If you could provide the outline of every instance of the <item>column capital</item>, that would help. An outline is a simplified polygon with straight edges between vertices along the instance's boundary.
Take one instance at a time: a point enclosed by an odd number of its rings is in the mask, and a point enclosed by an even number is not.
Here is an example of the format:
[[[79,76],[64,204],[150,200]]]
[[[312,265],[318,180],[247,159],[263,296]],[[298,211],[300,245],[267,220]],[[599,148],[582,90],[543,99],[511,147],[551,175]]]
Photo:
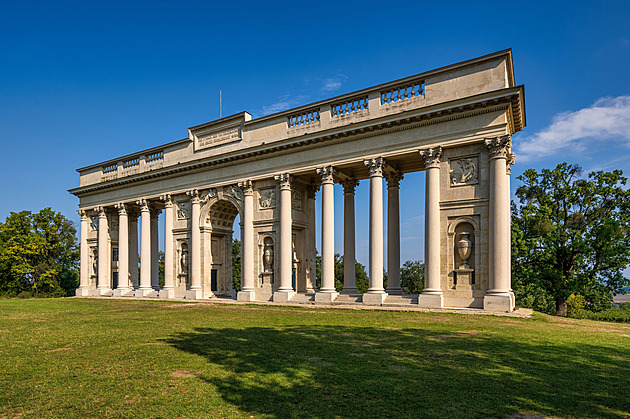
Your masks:
[[[118,203],[113,206],[118,210],[118,214],[121,215],[127,215],[127,204],[123,203]]]
[[[94,208],[93,211],[98,213],[98,217],[100,218],[108,216],[107,215],[105,207],[101,206],[98,206]]]
[[[334,177],[337,173],[337,171],[332,165],[328,165],[328,166],[321,167],[316,169],[317,174],[321,175],[322,180],[322,184],[334,184]]]
[[[385,172],[385,178],[387,182],[388,188],[399,188],[400,181],[404,178],[404,173],[396,170],[396,171]]]
[[[186,191],[186,196],[187,194],[190,198],[192,203],[195,204],[199,204],[200,202],[200,195],[199,190],[195,189],[190,190]]]
[[[245,195],[253,195],[253,182],[250,180],[246,180],[238,183],[238,187],[242,190],[244,196]]]
[[[425,164],[425,168],[435,167],[439,167],[440,161],[442,154],[443,150],[441,146],[436,147],[424,149],[419,151],[420,156],[424,159]]]
[[[320,188],[320,185],[316,184],[308,184],[306,187],[308,200],[309,199],[315,199],[315,196],[317,192]]]
[[[150,215],[151,219],[157,219],[160,213],[162,212],[161,209],[158,209],[153,206],[150,206]]]
[[[88,219],[87,212],[88,211],[84,209],[80,209],[75,212],[79,215],[80,215],[82,221]]]
[[[485,138],[484,143],[489,152],[489,159],[491,160],[499,158],[508,158],[508,155],[511,154],[512,144],[511,137],[512,136],[508,135],[501,136],[492,138]]]
[[[359,181],[355,178],[347,178],[343,180],[342,179],[339,183],[343,186],[344,191],[344,195],[346,194],[350,194],[354,195],[355,191],[355,188],[359,185]]]
[[[511,175],[511,167],[515,162],[515,154],[513,153],[509,153],[507,157],[506,173],[507,175]]]
[[[149,200],[147,199],[140,199],[136,201],[136,203],[139,207],[140,205],[140,210],[141,212],[150,211],[151,204]]]
[[[283,174],[278,174],[274,176],[274,179],[278,182],[281,189],[291,189],[291,187],[293,180],[293,176],[288,173],[281,173]]]
[[[165,207],[172,207],[173,205],[172,198],[170,194],[166,194],[162,195],[158,198],[162,201],[164,201]]]
[[[366,159],[364,160],[364,164],[368,167],[369,171],[369,177],[383,177],[383,170],[387,165],[386,160],[381,157],[376,157],[378,158]]]

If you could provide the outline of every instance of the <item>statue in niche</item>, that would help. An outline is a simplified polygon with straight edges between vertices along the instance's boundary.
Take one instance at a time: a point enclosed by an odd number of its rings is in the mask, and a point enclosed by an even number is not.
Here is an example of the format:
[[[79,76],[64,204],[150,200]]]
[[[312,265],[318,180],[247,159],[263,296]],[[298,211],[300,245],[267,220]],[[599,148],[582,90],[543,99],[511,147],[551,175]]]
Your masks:
[[[91,217],[90,226],[92,231],[97,231],[98,229],[98,218],[97,216],[93,216]]]
[[[275,208],[275,190],[269,189],[270,190],[266,190],[260,191],[260,194],[259,205],[261,209],[268,209]]]
[[[265,272],[273,272],[274,252],[273,245],[270,239],[265,239],[265,244],[263,252],[263,266]]]
[[[460,158],[462,159],[451,160],[450,165],[451,165],[450,178],[451,186],[466,185],[478,183],[478,174],[476,158]]]
[[[183,275],[187,275],[188,271],[189,263],[189,256],[188,247],[186,243],[183,243],[181,247],[180,268],[180,270]]]

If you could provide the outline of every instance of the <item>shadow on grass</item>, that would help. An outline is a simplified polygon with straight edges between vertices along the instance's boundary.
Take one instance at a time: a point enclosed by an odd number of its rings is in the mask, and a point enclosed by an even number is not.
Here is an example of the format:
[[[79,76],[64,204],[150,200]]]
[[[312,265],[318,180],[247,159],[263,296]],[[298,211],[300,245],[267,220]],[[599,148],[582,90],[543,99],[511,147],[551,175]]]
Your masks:
[[[630,352],[587,344],[557,344],[512,342],[510,336],[456,332],[439,335],[419,329],[382,329],[367,327],[324,326],[299,326],[301,327],[229,329],[198,328],[192,333],[180,333],[165,341],[177,349],[204,357],[210,364],[198,377],[216,388],[225,400],[245,412],[283,417],[504,417],[516,412],[525,412],[557,416],[592,417],[615,417],[628,409],[630,381]]]

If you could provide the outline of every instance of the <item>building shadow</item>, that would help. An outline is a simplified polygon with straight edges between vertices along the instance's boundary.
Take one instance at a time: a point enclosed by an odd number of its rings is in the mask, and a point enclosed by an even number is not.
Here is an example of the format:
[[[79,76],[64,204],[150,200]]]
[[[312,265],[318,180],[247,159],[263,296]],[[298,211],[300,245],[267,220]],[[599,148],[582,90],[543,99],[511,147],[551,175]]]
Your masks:
[[[586,417],[618,417],[619,412],[627,412],[630,386],[630,348],[622,351],[589,344],[551,345],[539,342],[513,342],[508,333],[449,332],[442,334],[420,329],[410,329],[307,325],[294,327],[254,327],[243,329],[199,328],[190,333],[179,333],[164,341],[179,350],[203,357],[210,365],[198,377],[216,388],[224,400],[249,413],[285,417],[503,417],[519,412],[537,412],[544,415]]]

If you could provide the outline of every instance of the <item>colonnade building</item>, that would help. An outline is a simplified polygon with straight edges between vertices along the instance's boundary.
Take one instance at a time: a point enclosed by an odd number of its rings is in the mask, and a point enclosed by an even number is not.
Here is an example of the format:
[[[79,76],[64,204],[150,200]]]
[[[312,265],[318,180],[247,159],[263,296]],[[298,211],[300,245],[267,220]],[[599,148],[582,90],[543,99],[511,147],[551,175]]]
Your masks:
[[[79,198],[81,262],[79,296],[122,296],[199,299],[223,296],[245,301],[385,304],[403,300],[400,277],[399,183],[406,173],[426,170],[425,207],[425,285],[422,293],[407,300],[422,307],[474,307],[497,311],[514,310],[510,265],[510,196],[511,136],[525,126],[524,89],[515,84],[511,49],[252,120],[247,111],[188,129],[187,138],[79,169],[80,185],[69,191]],[[355,286],[355,189],[359,182],[369,182],[369,208],[358,209],[369,213],[369,289],[361,296]],[[339,293],[334,287],[334,222],[334,183],[344,185],[344,287]],[[232,288],[232,235],[234,219],[241,214],[241,289],[237,294]],[[158,213],[164,212],[164,286],[160,288],[158,278]],[[321,287],[315,287],[316,224],[321,226]],[[321,187],[321,220],[316,221],[315,198]],[[383,182],[387,188],[387,220],[383,220]],[[384,257],[383,222],[387,222],[387,261]],[[383,284],[384,268],[388,273],[387,289]]]

